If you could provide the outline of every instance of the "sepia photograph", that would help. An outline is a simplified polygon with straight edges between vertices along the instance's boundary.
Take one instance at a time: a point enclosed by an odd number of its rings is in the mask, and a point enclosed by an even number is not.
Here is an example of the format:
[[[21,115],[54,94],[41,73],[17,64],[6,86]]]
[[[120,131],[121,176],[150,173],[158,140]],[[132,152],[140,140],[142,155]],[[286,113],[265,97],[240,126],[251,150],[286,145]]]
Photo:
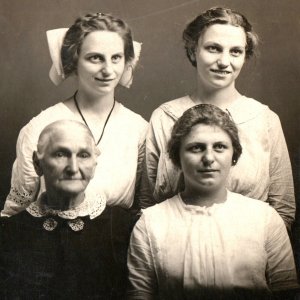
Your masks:
[[[1,69],[0,82],[1,157],[0,178],[0,299],[9,300],[61,299],[198,300],[300,300],[300,125],[300,42],[300,2],[293,0],[150,0],[0,0]]]

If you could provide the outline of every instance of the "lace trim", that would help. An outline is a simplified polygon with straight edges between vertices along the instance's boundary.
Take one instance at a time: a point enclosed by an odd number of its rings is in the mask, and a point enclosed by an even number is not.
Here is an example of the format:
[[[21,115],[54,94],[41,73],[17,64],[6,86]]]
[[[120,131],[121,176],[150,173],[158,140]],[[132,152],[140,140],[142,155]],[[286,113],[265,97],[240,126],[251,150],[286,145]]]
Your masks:
[[[81,231],[84,227],[84,222],[82,219],[78,218],[74,219],[76,220],[71,220],[67,221],[68,226],[74,231],[76,232]],[[43,223],[43,228],[48,231],[52,231],[57,227],[58,223],[55,219],[51,218],[47,218]]]
[[[85,196],[85,200],[77,207],[66,211],[55,210],[50,208],[43,203],[43,193],[40,198],[35,202],[31,203],[27,210],[32,216],[37,217],[43,217],[49,215],[58,216],[64,219],[68,219],[72,220],[79,217],[88,216],[92,219],[96,218],[98,216],[102,213],[106,206],[106,202],[103,197],[99,194],[95,194],[91,195],[91,194]]]
[[[10,201],[15,203],[23,207],[26,206],[27,206],[33,201],[32,196],[33,196],[33,192],[32,190],[27,192],[20,192],[17,188],[13,187],[11,187],[9,195],[7,197],[7,201]]]
[[[68,221],[68,224],[73,231],[81,231],[83,229],[84,225],[84,221],[82,219],[78,218],[77,219]]]
[[[50,218],[46,219],[43,223],[43,228],[48,231],[52,231],[57,227],[58,223],[57,221],[52,218]]]

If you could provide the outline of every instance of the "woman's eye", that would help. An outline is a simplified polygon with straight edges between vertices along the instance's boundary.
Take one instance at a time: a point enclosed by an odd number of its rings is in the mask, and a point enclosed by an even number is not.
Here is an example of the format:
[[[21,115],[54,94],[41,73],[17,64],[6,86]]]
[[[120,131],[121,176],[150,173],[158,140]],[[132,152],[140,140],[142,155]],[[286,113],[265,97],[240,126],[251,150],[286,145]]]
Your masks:
[[[191,146],[189,149],[189,151],[190,151],[194,153],[200,152],[204,151],[204,147],[200,145],[193,145],[195,146]]]
[[[90,56],[88,60],[93,63],[96,63],[104,61],[103,60],[103,58],[99,55],[92,55],[94,56]]]
[[[112,56],[112,62],[114,63],[118,63],[122,58],[122,56],[120,55],[116,55]]]
[[[57,159],[58,158],[66,157],[67,156],[65,152],[61,151],[56,152],[54,155]]]
[[[83,152],[78,155],[80,158],[89,158],[91,155],[87,152]]]
[[[228,147],[226,145],[222,144],[216,144],[214,147],[216,151],[222,151],[226,149]]]
[[[232,55],[236,57],[237,57],[243,54],[244,51],[241,49],[232,49],[231,52]]]
[[[212,45],[211,46],[207,46],[206,48],[208,51],[212,53],[216,53],[220,51],[220,48],[216,46]]]

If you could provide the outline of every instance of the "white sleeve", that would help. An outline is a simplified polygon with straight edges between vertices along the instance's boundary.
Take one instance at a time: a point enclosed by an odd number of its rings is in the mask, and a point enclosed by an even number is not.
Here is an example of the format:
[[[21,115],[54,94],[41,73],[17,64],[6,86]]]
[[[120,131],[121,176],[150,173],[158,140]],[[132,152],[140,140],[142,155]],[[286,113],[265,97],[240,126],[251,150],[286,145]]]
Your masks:
[[[267,281],[272,291],[277,291],[293,289],[299,287],[297,283],[297,278],[294,260],[293,253],[287,230],[284,223],[282,219],[276,211],[272,208],[268,207],[270,210],[266,227],[265,249],[267,254],[267,266],[266,271]]]
[[[28,207],[31,202],[33,202],[39,189],[40,180],[34,169],[32,158],[33,152],[36,150],[38,137],[35,137],[34,131],[30,123],[23,127],[19,134],[16,147],[16,152],[17,156],[12,169],[11,187],[5,203],[4,208],[1,212],[1,216],[11,216],[23,210]]]
[[[151,300],[156,298],[157,290],[157,281],[155,272],[154,267],[153,258],[150,244],[151,245],[146,227],[145,217],[143,214],[139,220],[136,224],[133,230],[128,251],[128,257],[127,262],[129,273],[129,285],[127,294],[129,299]]]
[[[284,221],[289,230],[295,218],[295,201],[293,180],[291,164],[285,139],[279,118],[275,113],[271,112],[268,117],[269,131],[269,135],[271,144],[270,163],[270,184],[268,197],[268,201],[273,208],[278,212]]]

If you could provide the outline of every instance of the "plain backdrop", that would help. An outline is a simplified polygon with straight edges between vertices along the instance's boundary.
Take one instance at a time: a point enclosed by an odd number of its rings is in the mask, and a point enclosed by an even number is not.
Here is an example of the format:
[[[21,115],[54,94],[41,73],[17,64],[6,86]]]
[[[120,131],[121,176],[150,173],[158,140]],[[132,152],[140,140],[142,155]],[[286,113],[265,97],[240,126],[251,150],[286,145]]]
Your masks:
[[[15,157],[15,144],[20,129],[33,117],[46,108],[72,95],[76,89],[72,80],[68,80],[58,87],[54,86],[49,79],[48,74],[51,63],[46,40],[46,30],[62,27],[69,27],[78,16],[91,12],[111,13],[127,21],[131,26],[135,40],[142,42],[143,46],[140,62],[135,72],[133,85],[130,89],[118,88],[117,99],[129,108],[138,113],[148,120],[153,110],[162,103],[189,93],[195,85],[195,70],[188,61],[184,53],[181,35],[186,24],[202,11],[214,6],[221,5],[236,9],[246,15],[260,37],[259,56],[247,62],[237,82],[237,87],[241,93],[254,98],[267,105],[279,115],[286,138],[292,162],[297,195],[299,188],[299,165],[300,107],[299,100],[300,46],[299,42],[300,32],[300,0],[225,0],[221,1],[209,0],[193,1],[171,0],[6,0],[0,0],[0,70],[0,134],[1,140],[0,155],[0,204],[3,204],[10,187],[11,168]]]

